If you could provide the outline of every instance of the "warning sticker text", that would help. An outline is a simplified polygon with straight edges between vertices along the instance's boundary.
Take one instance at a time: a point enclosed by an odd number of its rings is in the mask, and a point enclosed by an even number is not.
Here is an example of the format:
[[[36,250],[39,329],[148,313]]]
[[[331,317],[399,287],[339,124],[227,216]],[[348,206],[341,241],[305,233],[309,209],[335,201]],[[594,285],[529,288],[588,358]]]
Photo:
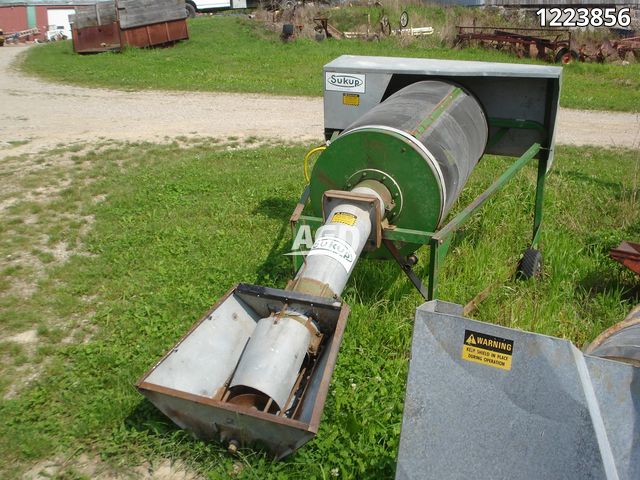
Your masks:
[[[464,339],[462,350],[462,359],[473,362],[505,370],[510,370],[511,366],[514,344],[512,340],[507,339],[469,330],[465,330]]]

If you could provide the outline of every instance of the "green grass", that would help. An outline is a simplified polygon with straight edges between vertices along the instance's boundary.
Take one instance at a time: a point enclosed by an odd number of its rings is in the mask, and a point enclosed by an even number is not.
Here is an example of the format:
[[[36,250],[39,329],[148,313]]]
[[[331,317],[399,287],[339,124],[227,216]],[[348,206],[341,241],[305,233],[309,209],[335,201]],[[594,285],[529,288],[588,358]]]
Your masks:
[[[218,444],[197,441],[171,423],[132,388],[133,383],[233,284],[244,281],[282,288],[292,274],[287,253],[291,239],[287,220],[303,187],[301,164],[303,146],[231,151],[204,142],[191,147],[142,145],[107,148],[98,153],[76,153],[68,187],[36,210],[41,221],[35,234],[17,220],[34,209],[25,198],[0,219],[0,228],[23,238],[15,244],[2,243],[3,256],[24,250],[42,234],[70,244],[82,243],[87,255],[72,255],[67,262],[45,267],[47,273],[29,299],[2,296],[0,319],[3,335],[34,328],[43,339],[34,357],[9,342],[0,343],[0,355],[16,357],[16,367],[29,362],[43,362],[43,370],[36,383],[14,398],[0,402],[0,478],[16,478],[35,461],[58,458],[66,461],[60,478],[81,478],[74,461],[84,452],[117,470],[158,458],[177,459],[211,479],[224,478],[236,467],[246,479],[331,478],[330,470],[337,467],[341,478],[391,478],[394,472],[414,311],[422,300],[393,263],[360,261],[343,296],[352,309],[317,439],[283,462],[274,462],[261,453],[244,450],[238,460],[229,457]],[[526,168],[469,223],[453,244],[441,277],[441,298],[463,304],[489,283],[497,287],[473,316],[485,321],[569,338],[581,346],[607,327],[621,320],[640,298],[635,277],[608,257],[607,251],[621,239],[640,238],[640,209],[637,202],[640,157],[637,151],[560,148],[548,179],[543,246],[546,273],[542,281],[516,282],[508,276],[529,238],[535,167]],[[476,170],[456,209],[465,205],[507,167],[509,159],[487,156]],[[61,322],[48,325],[46,320],[71,318],[84,315],[91,337],[86,341],[61,342],[68,333]],[[27,176],[29,186],[59,176],[54,163]],[[75,219],[79,214],[96,216],[91,231],[82,237]],[[421,249],[418,272],[424,276],[428,250]],[[5,270],[4,278],[27,278],[24,270]],[[4,369],[0,387],[6,390],[13,374]],[[55,159],[66,152],[62,149],[42,156]]]
[[[447,59],[536,63],[532,60],[520,60],[502,52],[474,48],[459,50],[441,46],[432,39],[415,40],[402,48],[396,38],[373,42],[359,40],[318,42],[303,39],[283,44],[275,34],[265,30],[258,24],[235,17],[194,18],[189,24],[191,39],[172,48],[143,50],[129,49],[120,54],[79,55],[73,54],[71,42],[58,42],[30,49],[22,65],[24,71],[53,80],[83,85],[130,89],[162,89],[175,90],[245,92],[315,96],[322,95],[322,66],[342,54],[421,57]],[[561,103],[564,107],[601,110],[640,111],[640,62],[624,66],[618,65],[575,64],[565,67]]]

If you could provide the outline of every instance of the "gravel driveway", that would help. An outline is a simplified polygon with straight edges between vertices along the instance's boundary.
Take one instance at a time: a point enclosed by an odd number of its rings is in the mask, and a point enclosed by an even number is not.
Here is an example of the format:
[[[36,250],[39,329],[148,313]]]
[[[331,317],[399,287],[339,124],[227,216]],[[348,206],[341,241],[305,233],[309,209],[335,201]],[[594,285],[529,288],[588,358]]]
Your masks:
[[[152,91],[132,92],[84,88],[46,82],[22,75],[10,66],[17,56],[29,47],[0,47],[0,150],[0,157],[38,151],[58,145],[76,142],[88,142],[100,138],[127,141],[145,140],[155,142],[162,142],[177,136],[244,137],[250,136],[271,137],[287,140],[319,141],[322,136],[322,98],[287,97],[250,94],[205,93]],[[564,144],[614,146],[638,148],[640,141],[640,114],[586,111],[561,109],[557,141]]]

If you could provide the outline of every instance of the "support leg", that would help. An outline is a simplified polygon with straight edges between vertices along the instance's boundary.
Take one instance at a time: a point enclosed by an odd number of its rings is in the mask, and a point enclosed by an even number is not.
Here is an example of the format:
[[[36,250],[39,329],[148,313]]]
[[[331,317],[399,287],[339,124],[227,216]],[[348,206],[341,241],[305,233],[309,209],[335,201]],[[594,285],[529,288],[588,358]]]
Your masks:
[[[438,295],[438,279],[440,266],[444,263],[444,259],[448,251],[453,235],[450,234],[441,239],[432,238],[429,244],[430,248],[429,278],[428,287],[428,300],[436,299]]]
[[[438,252],[439,246],[439,241],[432,239],[430,243],[430,255],[429,268],[428,291],[428,300],[432,300],[436,298],[438,289],[439,258]]]
[[[304,257],[301,255],[292,255],[292,260],[294,272],[297,272],[301,268],[304,263]],[[294,243],[299,234],[300,229],[304,227],[304,223],[297,223],[293,229],[293,235]]]
[[[385,246],[389,251],[404,272],[411,281],[414,286],[427,302],[433,298],[429,298],[428,292],[421,281],[412,269],[412,264],[402,257],[395,246],[392,241],[384,239],[383,242]]]
[[[547,167],[547,159],[538,159],[538,165],[537,180],[534,213],[533,235],[531,244],[532,248],[537,248],[539,241],[543,216],[543,207],[544,189]]]
[[[291,225],[294,242],[298,235],[301,227],[304,223],[300,223],[301,216],[310,194],[310,187],[306,186],[297,205],[296,206],[290,218],[290,225]],[[297,272],[304,263],[304,258],[300,255],[293,255],[292,258],[293,262],[294,272]]]

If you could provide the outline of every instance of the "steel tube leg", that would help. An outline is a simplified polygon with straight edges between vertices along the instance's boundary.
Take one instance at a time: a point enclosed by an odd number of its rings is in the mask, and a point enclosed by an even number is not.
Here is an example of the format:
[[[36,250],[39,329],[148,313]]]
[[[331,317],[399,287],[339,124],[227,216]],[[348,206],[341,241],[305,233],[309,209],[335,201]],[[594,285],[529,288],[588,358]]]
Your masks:
[[[544,189],[547,167],[547,157],[538,160],[538,167],[537,178],[536,193],[534,211],[534,215],[533,234],[531,246],[535,249],[538,244],[541,230],[541,226],[543,218],[543,209]]]
[[[428,300],[432,300],[437,297],[438,285],[439,261],[439,240],[430,240],[430,257],[429,268],[428,291]]]
[[[435,300],[438,296],[438,285],[439,281],[438,277],[440,268],[443,264],[451,243],[453,236],[452,234],[448,234],[442,239],[433,238],[430,242],[430,260],[429,269],[428,300]]]

